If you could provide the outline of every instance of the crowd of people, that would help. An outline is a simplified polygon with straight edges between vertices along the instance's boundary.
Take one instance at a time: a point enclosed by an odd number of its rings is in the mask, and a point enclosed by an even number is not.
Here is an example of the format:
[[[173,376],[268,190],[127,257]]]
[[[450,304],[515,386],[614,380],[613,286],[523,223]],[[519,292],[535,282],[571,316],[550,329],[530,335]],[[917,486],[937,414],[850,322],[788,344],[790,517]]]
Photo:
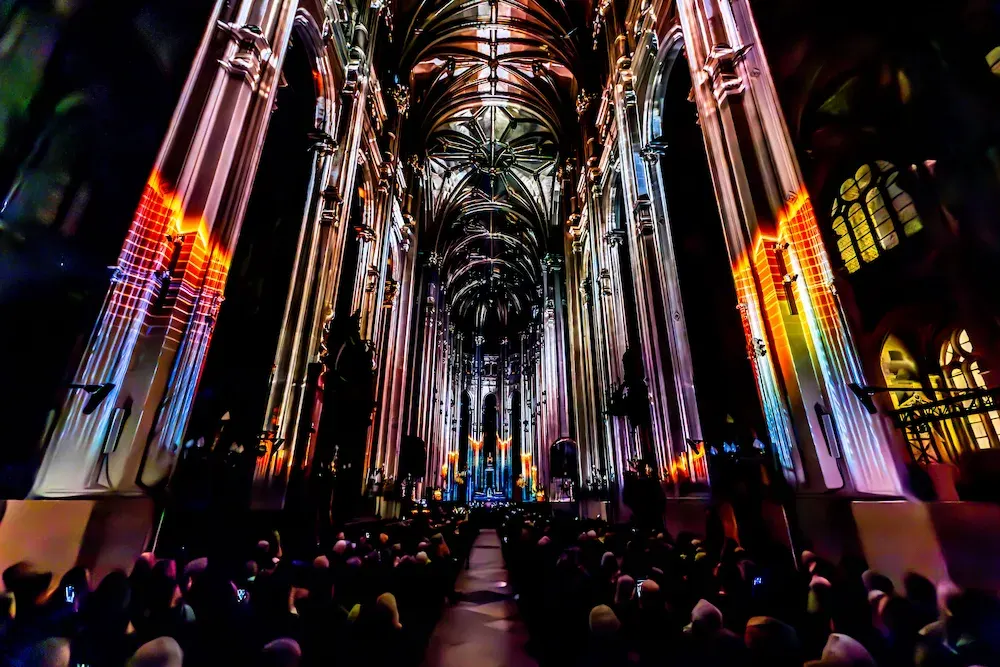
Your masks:
[[[996,596],[908,574],[897,588],[891,579],[851,560],[835,565],[806,550],[794,561],[788,549],[757,544],[751,554],[721,530],[671,536],[659,529],[568,519],[511,507],[499,516],[504,555],[531,638],[529,650],[544,667],[1000,667],[1000,602]],[[353,665],[407,667],[418,665],[444,604],[456,601],[453,584],[479,530],[464,512],[432,515],[419,511],[409,520],[353,528],[326,547],[288,555],[277,532],[222,553],[179,561],[143,553],[129,572],[113,571],[95,583],[85,567],[70,569],[55,586],[52,575],[21,562],[3,571],[4,594],[0,598],[0,665],[35,667],[166,667],[232,665],[280,667]]]
[[[328,548],[287,555],[276,532],[225,553],[189,559],[185,562],[143,554],[129,571],[112,571],[96,583],[87,568],[71,568],[55,586],[52,575],[21,562],[4,570],[2,577],[5,591],[0,610],[0,665],[50,667],[171,667],[238,665],[278,667],[352,665],[407,667],[418,664],[443,605],[453,594],[459,561],[468,552],[477,530],[460,514],[432,516],[424,510],[406,521],[378,524],[339,534]]]
[[[935,583],[910,572],[898,588],[890,579],[850,559],[835,565],[806,550],[794,561],[791,552],[776,545],[751,555],[721,530],[707,532],[715,537],[702,539],[692,533],[672,537],[661,530],[548,517],[524,512],[511,512],[502,528],[505,556],[531,638],[530,649],[544,667],[567,665],[571,667],[846,667],[959,667],[1000,665],[1000,604],[994,594],[960,589],[948,581]]]

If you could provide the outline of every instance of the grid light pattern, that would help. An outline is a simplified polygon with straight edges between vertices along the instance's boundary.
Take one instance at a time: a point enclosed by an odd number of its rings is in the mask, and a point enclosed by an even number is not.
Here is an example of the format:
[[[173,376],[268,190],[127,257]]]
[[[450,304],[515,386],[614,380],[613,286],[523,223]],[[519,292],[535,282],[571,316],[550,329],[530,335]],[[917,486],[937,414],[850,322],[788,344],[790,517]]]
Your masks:
[[[765,329],[772,321],[771,316],[765,314],[768,310],[759,297],[755,280],[748,257],[743,257],[737,262],[733,272],[738,302],[747,342],[747,348],[754,374],[770,437],[786,478],[791,482],[794,478],[794,466],[792,454],[794,444],[789,437],[793,431],[790,417],[775,364],[762,362],[762,356],[767,354],[767,334]],[[787,344],[784,352],[787,357]]]
[[[802,189],[779,213],[777,226],[773,236],[758,233],[747,256],[739,257],[734,265],[733,273],[747,341],[769,430],[781,463],[788,471],[792,470],[792,429],[786,401],[777,373],[779,368],[792,368],[793,356],[785,317],[801,317],[810,351],[810,359],[824,388],[828,406],[838,430],[837,434],[853,481],[858,490],[873,493],[896,493],[900,487],[895,472],[885,454],[877,426],[849,394],[848,382],[866,383],[851,335],[844,324],[834,288],[832,270],[824,249],[814,209],[807,193]],[[761,362],[767,353],[773,354],[775,363]]]
[[[836,425],[841,446],[855,487],[860,491],[875,493],[897,493],[900,487],[891,461],[887,458],[879,431],[872,417],[866,414],[848,388],[848,383],[866,384],[854,342],[842,318],[834,287],[832,269],[824,249],[814,209],[807,192],[801,190],[787,205],[779,217],[778,236],[788,242],[789,267],[795,279],[793,283],[809,335],[810,343],[824,386],[829,409]]]
[[[182,203],[155,170],[147,182],[112,276],[108,294],[73,382],[84,384],[114,383],[115,389],[92,416],[81,413],[89,397],[82,392],[71,392],[50,444],[51,458],[47,469],[56,475],[46,485],[69,489],[103,480],[81,480],[80,471],[93,469],[103,450],[112,416],[124,386],[132,380],[128,395],[139,393],[149,388],[149,379],[138,376],[152,373],[163,352],[182,351],[173,364],[167,399],[161,407],[157,442],[175,438],[186,422],[194,392],[229,267],[229,257],[209,241],[208,223],[201,217],[185,217]],[[102,482],[114,486],[109,478]]]

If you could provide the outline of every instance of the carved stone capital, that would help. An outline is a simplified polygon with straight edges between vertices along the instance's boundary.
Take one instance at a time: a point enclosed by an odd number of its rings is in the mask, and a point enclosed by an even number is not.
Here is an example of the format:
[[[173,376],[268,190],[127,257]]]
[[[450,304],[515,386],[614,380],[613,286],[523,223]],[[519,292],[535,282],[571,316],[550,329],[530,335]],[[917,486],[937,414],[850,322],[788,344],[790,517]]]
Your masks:
[[[424,174],[424,166],[419,155],[413,154],[407,158],[407,164],[410,166],[414,173],[422,177]]]
[[[433,251],[427,255],[425,262],[425,266],[429,268],[440,269],[443,261],[442,257],[437,251]]]
[[[354,227],[354,230],[357,236],[358,240],[364,243],[368,243],[374,241],[377,237],[374,229],[370,225],[364,224],[359,224]]]
[[[640,154],[645,162],[648,164],[655,164],[660,157],[666,154],[667,146],[664,142],[649,142],[640,149]]]
[[[378,268],[374,266],[370,266],[367,270],[366,275],[366,282],[365,291],[369,293],[375,292],[377,288],[380,275]]]
[[[592,93],[588,93],[584,90],[581,90],[576,99],[576,111],[579,119],[583,117],[593,102],[598,99],[597,95]]]
[[[310,145],[309,150],[314,151],[321,156],[331,155],[338,149],[338,142],[329,134],[321,130],[316,129],[309,133],[308,137],[310,141]]]
[[[611,248],[617,247],[625,241],[626,235],[624,231],[615,229],[616,230],[609,230],[604,236],[605,241]],[[606,271],[606,268],[602,273]]]
[[[745,88],[743,77],[739,71],[738,66],[752,47],[752,45],[745,45],[736,50],[726,44],[720,44],[713,48],[707,57],[703,67],[711,83],[714,96],[720,102],[729,97],[742,95]]]
[[[547,253],[542,260],[542,269],[548,272],[556,272],[560,270],[563,264],[563,259],[560,255],[552,253]]]
[[[390,96],[394,101],[399,115],[405,117],[408,115],[408,111],[410,104],[410,92],[408,86],[401,84],[396,84],[390,91]]]
[[[653,221],[652,207],[648,198],[642,195],[637,202],[633,210],[635,223],[639,233],[645,235],[652,234],[654,226]]]
[[[385,283],[383,295],[383,307],[392,308],[398,295],[399,289],[398,281],[388,278]]]

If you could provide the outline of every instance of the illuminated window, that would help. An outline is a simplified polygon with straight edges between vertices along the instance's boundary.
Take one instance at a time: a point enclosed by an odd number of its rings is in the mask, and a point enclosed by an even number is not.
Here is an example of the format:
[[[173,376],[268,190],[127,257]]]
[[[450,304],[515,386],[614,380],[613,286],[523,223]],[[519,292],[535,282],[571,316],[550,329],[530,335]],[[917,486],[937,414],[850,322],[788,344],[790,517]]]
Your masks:
[[[900,241],[900,232],[907,238],[922,229],[922,224],[912,198],[898,185],[899,171],[892,163],[881,161],[863,164],[854,175],[843,183],[831,210],[832,227],[837,239],[837,248],[846,267],[851,274],[858,271],[864,263],[872,263],[884,252],[898,245]]]
[[[986,56],[986,61],[991,71],[995,75],[1000,76],[1000,47],[996,47],[989,52]]]
[[[943,344],[941,355],[941,367],[949,386],[955,389],[988,389],[982,365],[975,353],[972,342],[967,331],[963,329],[956,332]],[[1000,414],[996,410],[984,413],[967,415],[965,419],[969,433],[976,447],[983,449],[1000,444]]]

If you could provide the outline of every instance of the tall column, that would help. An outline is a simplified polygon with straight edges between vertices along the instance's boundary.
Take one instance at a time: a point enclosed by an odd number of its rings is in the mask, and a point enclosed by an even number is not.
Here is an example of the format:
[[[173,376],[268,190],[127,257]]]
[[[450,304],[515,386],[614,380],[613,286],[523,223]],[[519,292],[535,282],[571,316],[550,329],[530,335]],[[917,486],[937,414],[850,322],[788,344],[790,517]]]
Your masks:
[[[282,479],[272,478],[270,467],[255,472],[255,505],[280,505],[288,476],[310,458],[322,405],[313,404],[321,398],[310,391],[310,369],[316,374],[325,326],[331,318],[340,280],[341,260],[348,235],[356,233],[349,224],[353,198],[358,149],[365,117],[371,48],[367,27],[362,20],[352,21],[351,45],[347,54],[346,75],[338,97],[339,112],[328,116],[336,120],[318,132],[314,148],[323,159],[321,179],[311,194],[307,206],[308,226],[304,225],[298,248],[276,354],[273,377],[262,429],[276,440],[283,440],[288,460],[296,463],[286,467]],[[332,96],[332,72],[323,72],[322,89]],[[325,68],[331,65],[320,59]]]
[[[661,402],[672,417],[671,434],[677,450],[683,451],[686,440],[701,440],[702,434],[694,382],[694,371],[677,268],[676,254],[670,230],[670,217],[666,205],[665,177],[662,156],[667,147],[646,145],[642,150],[652,197],[652,233],[643,235],[640,247],[654,320],[650,322],[655,332],[653,339],[657,342],[656,357],[670,362],[663,366],[666,380]]]
[[[860,362],[833,288],[832,271],[785,124],[768,64],[760,48],[750,48],[761,43],[747,2],[738,0],[731,4],[710,0],[684,0],[678,4],[696,98],[725,227],[725,231],[748,338],[748,348],[755,352],[758,384],[773,440],[784,468],[808,488],[818,490],[846,487],[868,493],[899,493],[900,481],[885,425],[865,411],[848,389],[848,382],[865,383]]]
[[[76,390],[67,397],[48,439],[48,446],[31,495],[47,497],[110,494],[136,494],[165,478],[174,463],[203,366],[261,150],[297,3],[287,0],[243,0],[221,14],[220,3],[197,55],[146,189],[125,240],[102,311],[73,380],[77,383],[111,388],[108,396],[90,415],[83,412],[90,396]]]
[[[684,437],[701,436],[696,409],[682,412],[680,401],[694,402],[693,379],[681,377],[679,382],[689,388],[679,394],[667,334],[671,328],[667,317],[683,317],[680,302],[672,303],[669,311],[665,301],[656,231],[650,199],[646,166],[643,161],[639,119],[631,69],[633,60],[623,35],[615,43],[617,54],[614,94],[614,107],[624,193],[628,223],[625,241],[628,245],[631,266],[621,268],[631,271],[634,279],[639,323],[639,343],[642,348],[643,365],[650,396],[652,443],[658,465],[662,468],[678,454],[685,451]],[[690,356],[689,349],[677,349],[682,356],[681,370]]]

